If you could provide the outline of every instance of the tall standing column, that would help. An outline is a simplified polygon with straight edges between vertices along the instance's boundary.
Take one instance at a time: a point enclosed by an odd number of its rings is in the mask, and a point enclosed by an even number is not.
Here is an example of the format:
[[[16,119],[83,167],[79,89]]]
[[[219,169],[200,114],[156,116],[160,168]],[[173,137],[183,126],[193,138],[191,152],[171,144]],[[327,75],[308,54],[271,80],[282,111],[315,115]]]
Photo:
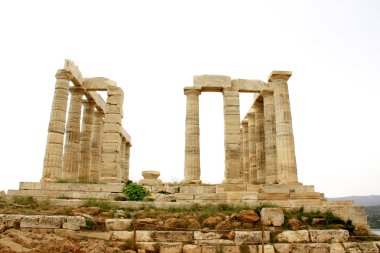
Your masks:
[[[66,135],[65,148],[63,160],[63,169],[62,178],[69,181],[78,181],[78,168],[80,161],[80,126],[81,122],[82,102],[82,98],[83,94],[80,88],[71,87],[70,91],[71,97],[67,124],[66,129]]]
[[[276,156],[277,156],[276,149],[276,137],[275,118],[274,99],[273,95],[273,91],[267,90],[261,92],[262,97],[263,95],[264,111],[264,118],[265,148],[265,157],[266,179],[266,184],[274,184],[279,182],[277,176],[278,175],[277,171]]]
[[[254,137],[256,145],[256,161],[257,179],[257,183],[261,184],[265,184],[266,180],[265,161],[265,146],[264,123],[264,108],[262,98],[260,95],[256,100],[254,104],[255,116],[255,137]]]
[[[241,123],[242,127],[243,137],[243,142],[242,140],[243,146],[242,150],[243,164],[243,174],[244,182],[249,182],[249,147],[248,120],[247,118],[244,118]]]
[[[200,140],[199,117],[199,95],[202,93],[199,89],[191,87],[184,87],[184,93],[187,97],[186,108],[186,117],[185,144],[185,148],[184,181],[186,183],[201,183],[200,176]]]
[[[253,108],[251,108],[248,113],[247,115],[248,121],[248,143],[249,141],[248,147],[249,157],[248,178],[248,182],[256,184],[257,182],[256,158],[256,153],[255,132],[255,116]]]
[[[123,182],[127,182],[129,179],[129,169],[130,151],[130,147],[131,147],[130,143],[126,142],[125,146],[124,155],[124,169],[122,173],[122,180]]]
[[[280,183],[292,184],[293,183],[298,183],[294,141],[293,131],[289,97],[287,80],[289,79],[292,73],[287,71],[273,71],[269,79],[273,86],[274,92],[274,100],[276,123],[276,135],[277,157],[277,164],[281,179]]]
[[[91,160],[90,177],[90,181],[99,181],[100,171],[101,162],[102,146],[103,124],[104,113],[101,111],[97,109],[94,113],[93,118],[93,126],[91,138]]]
[[[125,162],[126,140],[123,136],[121,139],[120,152],[120,164],[121,170],[120,175],[121,173],[120,177],[124,183],[123,179],[125,168]]]
[[[62,169],[62,165],[63,145],[65,129],[66,117],[68,95],[71,73],[64,70],[59,70],[56,74],[56,78],[55,91],[51,110],[47,142],[45,153],[44,163],[43,174],[41,181],[53,181],[61,177]]]
[[[240,158],[241,154],[240,143],[240,114],[239,93],[237,89],[233,88],[223,88],[224,114],[224,135],[225,157],[225,178],[223,183],[240,183],[243,181],[240,177]]]
[[[122,109],[124,94],[121,88],[116,86],[110,86],[107,91],[107,98],[105,114],[104,125],[104,129],[102,145],[102,156],[100,181],[106,183],[116,183],[121,182],[121,175],[120,156],[121,134],[121,122],[123,114]]]
[[[79,169],[79,181],[90,181],[90,176],[91,156],[92,158],[91,149],[91,138],[93,126],[94,102],[92,101],[84,100],[83,103],[84,109],[83,107],[82,129],[80,141],[81,157],[81,161]]]

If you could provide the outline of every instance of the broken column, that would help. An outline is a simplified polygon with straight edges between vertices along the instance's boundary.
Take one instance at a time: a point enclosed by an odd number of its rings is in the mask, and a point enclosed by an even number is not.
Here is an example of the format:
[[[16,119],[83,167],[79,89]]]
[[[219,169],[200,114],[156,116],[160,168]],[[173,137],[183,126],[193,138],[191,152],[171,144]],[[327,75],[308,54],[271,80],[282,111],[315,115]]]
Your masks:
[[[277,158],[277,168],[282,178],[279,177],[280,183],[292,184],[293,183],[298,183],[295,153],[294,140],[291,115],[287,81],[293,73],[286,71],[273,71],[269,78],[269,82],[272,82],[274,93],[274,101],[276,124],[276,136]]]
[[[101,162],[102,146],[103,124],[104,113],[100,110],[98,109],[94,112],[93,119],[93,125],[91,139],[91,162],[90,173],[89,177],[90,181],[99,181],[100,171]]]
[[[66,129],[64,157],[63,158],[63,168],[62,179],[70,181],[78,181],[78,169],[80,161],[80,128],[81,122],[82,104],[82,100],[83,92],[81,88],[71,87],[70,90],[71,97],[70,102],[68,117]]]
[[[81,162],[79,168],[79,181],[89,181],[90,176],[91,156],[91,138],[93,126],[94,103],[93,101],[83,100],[82,104],[83,104],[82,130],[81,132],[80,145]]]
[[[123,100],[124,94],[121,88],[116,86],[110,86],[107,90],[107,98],[104,122],[104,129],[102,145],[102,157],[101,166],[100,181],[106,183],[112,183],[121,182],[120,173],[121,172],[120,161],[121,130],[122,110]]]
[[[45,153],[43,173],[42,181],[53,181],[58,179],[61,177],[62,169],[63,143],[64,139],[67,105],[69,86],[71,76],[70,72],[63,70],[59,70],[56,74],[56,80],[54,96],[52,106],[48,131],[48,136],[46,148]]]
[[[265,163],[265,147],[264,124],[264,108],[262,99],[261,95],[260,97],[259,95],[254,103],[255,117],[255,131],[254,140],[256,144],[256,161],[257,179],[257,183],[260,184],[265,184],[266,180]]]
[[[265,157],[266,179],[266,184],[273,184],[278,183],[277,175],[278,175],[277,171],[276,156],[277,156],[276,149],[276,137],[275,118],[274,99],[273,95],[273,91],[265,90],[260,93],[263,97],[264,109],[264,122],[265,144]]]
[[[256,160],[256,152],[255,133],[255,116],[253,108],[251,108],[247,114],[248,124],[248,147],[249,157],[248,178],[248,182],[253,183],[257,183],[257,179]]]
[[[248,182],[249,180],[249,147],[248,120],[247,118],[244,118],[241,123],[242,127],[243,141],[242,140],[243,145],[242,149],[243,167],[243,174],[244,182]]]
[[[239,90],[234,88],[228,87],[223,88],[224,114],[224,129],[225,163],[225,178],[223,183],[239,183],[243,181],[240,177],[240,158],[241,154],[240,145],[240,118],[239,95]]]
[[[191,87],[184,87],[184,93],[187,98],[186,106],[185,147],[185,165],[184,171],[185,177],[183,182],[188,183],[201,183],[200,176],[200,147],[199,112],[199,95],[202,93],[199,89]]]

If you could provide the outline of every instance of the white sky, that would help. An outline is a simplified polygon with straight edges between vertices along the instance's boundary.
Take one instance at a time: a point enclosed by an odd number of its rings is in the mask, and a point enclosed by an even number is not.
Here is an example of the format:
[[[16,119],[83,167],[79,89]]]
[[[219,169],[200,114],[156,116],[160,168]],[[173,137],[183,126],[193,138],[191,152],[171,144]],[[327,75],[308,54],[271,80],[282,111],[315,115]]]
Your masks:
[[[315,185],[317,190],[331,197],[335,196],[380,194],[380,112],[380,1],[323,0],[309,1],[136,1],[0,1],[0,61],[2,98],[0,102],[2,113],[0,128],[0,189],[17,189],[19,181],[40,181],[56,70],[63,67],[64,59],[73,59],[85,77],[103,76],[115,80],[124,90],[125,96],[123,125],[132,136],[133,146],[131,152],[131,179],[141,179],[141,170],[160,170],[164,182],[183,179],[185,103],[182,87],[192,85],[192,75],[207,74],[220,74],[238,78],[266,80],[272,70],[289,70],[294,72],[289,84],[299,179],[302,183]],[[201,177],[204,182],[222,182],[224,170],[222,94],[203,93],[200,97],[201,137]],[[242,94],[241,99],[242,118],[252,102],[252,94]]]

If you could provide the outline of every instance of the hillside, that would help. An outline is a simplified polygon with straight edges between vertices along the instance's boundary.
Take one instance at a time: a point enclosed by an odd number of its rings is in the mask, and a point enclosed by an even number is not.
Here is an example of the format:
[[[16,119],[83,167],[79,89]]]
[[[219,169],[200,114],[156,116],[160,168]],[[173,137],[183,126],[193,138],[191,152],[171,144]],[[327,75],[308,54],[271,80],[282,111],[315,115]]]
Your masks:
[[[371,227],[371,228],[375,228],[380,229],[380,205],[376,206],[373,206],[365,207],[365,211],[368,217],[368,222]]]
[[[352,196],[344,197],[332,198],[328,198],[326,199],[333,200],[351,200],[355,201],[355,204],[361,206],[375,206],[380,205],[380,195],[372,195],[368,196]]]

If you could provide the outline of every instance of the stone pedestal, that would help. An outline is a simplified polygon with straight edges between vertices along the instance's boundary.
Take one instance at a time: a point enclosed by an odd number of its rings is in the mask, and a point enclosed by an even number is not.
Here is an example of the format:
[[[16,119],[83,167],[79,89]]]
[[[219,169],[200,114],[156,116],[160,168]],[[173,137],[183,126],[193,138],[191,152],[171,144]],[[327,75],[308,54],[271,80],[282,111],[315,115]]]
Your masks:
[[[280,177],[279,179],[280,183],[291,184],[298,183],[295,153],[294,141],[292,125],[292,119],[291,115],[287,81],[291,77],[291,72],[281,71],[273,71],[269,79],[272,84],[274,91],[274,101],[276,124],[276,135],[277,157],[277,165]]]
[[[247,115],[248,121],[248,143],[249,160],[248,175],[248,182],[252,183],[256,183],[257,181],[256,159],[256,152],[255,133],[255,117],[254,110],[251,108]]]
[[[143,185],[154,186],[160,185],[163,183],[157,178],[160,176],[160,172],[158,171],[143,171],[142,174],[142,176],[145,178],[139,181],[139,183]]]
[[[184,93],[187,97],[186,110],[185,151],[185,165],[184,171],[185,177],[183,181],[185,183],[201,183],[200,178],[200,145],[199,140],[200,136],[199,123],[199,97],[200,93],[201,93],[199,89],[190,87],[184,89]]]
[[[104,123],[104,129],[102,145],[102,155],[101,170],[100,181],[106,183],[114,183],[121,182],[121,175],[120,156],[121,134],[121,127],[122,113],[121,109],[123,104],[123,99],[124,95],[121,88],[112,86],[108,88],[107,93],[108,96],[107,99]]]
[[[99,181],[101,162],[102,146],[103,124],[104,113],[102,111],[96,110],[94,113],[93,122],[93,126],[91,138],[91,158],[90,177],[90,181]]]
[[[83,94],[79,88],[71,88],[70,91],[71,96],[70,103],[68,118],[66,129],[66,135],[65,148],[63,160],[63,168],[62,179],[70,181],[78,181],[78,169],[80,161],[80,130],[82,107],[82,100]]]
[[[264,118],[265,148],[265,157],[266,179],[266,184],[273,184],[278,183],[277,175],[278,175],[277,169],[276,156],[277,156],[276,149],[276,138],[275,117],[274,102],[273,91],[264,91],[262,92],[264,107]]]
[[[240,177],[240,158],[241,154],[240,145],[240,116],[239,97],[239,93],[237,89],[231,88],[223,88],[224,114],[224,131],[225,161],[225,178],[223,183],[239,183],[243,181]]]
[[[85,100],[83,102],[84,109],[83,107],[82,129],[80,141],[81,157],[81,161],[79,169],[79,181],[89,181],[90,177],[90,170],[92,154],[91,153],[91,139],[93,127],[94,102]]]
[[[58,70],[56,77],[55,91],[52,106],[48,131],[48,138],[45,153],[43,173],[42,181],[52,181],[56,180],[60,178],[62,173],[62,167],[63,145],[65,129],[66,117],[68,94],[69,86],[71,75],[70,73],[64,70]]]
[[[257,179],[257,183],[260,184],[265,184],[266,180],[265,161],[265,147],[264,124],[264,108],[262,98],[260,95],[256,100],[254,104],[255,116],[255,132],[254,139],[256,146],[256,161]]]

